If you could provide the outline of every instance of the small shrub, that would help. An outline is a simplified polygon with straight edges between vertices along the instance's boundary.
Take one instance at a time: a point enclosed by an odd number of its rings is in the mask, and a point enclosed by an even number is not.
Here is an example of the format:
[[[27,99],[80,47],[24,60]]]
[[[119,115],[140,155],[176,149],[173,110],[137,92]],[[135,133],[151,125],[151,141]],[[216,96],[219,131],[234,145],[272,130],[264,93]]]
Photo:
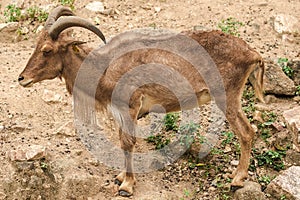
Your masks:
[[[235,19],[231,17],[230,17],[226,19],[221,21],[218,25],[218,29],[219,27],[222,31],[222,32],[236,36],[240,36],[239,32],[238,31],[239,28],[244,25],[243,23],[238,21]]]
[[[74,6],[75,0],[59,0],[60,4],[66,6],[70,7],[73,11],[74,10]]]
[[[258,164],[258,166],[266,166],[274,169],[278,171],[283,170],[285,166],[284,167],[283,156],[287,155],[286,154],[285,151],[277,151],[269,150],[267,151],[256,155],[255,158],[257,160]]]
[[[270,125],[274,122],[276,121],[277,117],[277,115],[273,112],[266,112],[266,111],[262,113],[262,117],[265,122],[266,125]]]
[[[232,143],[234,136],[233,132],[229,132],[231,131],[227,132],[223,132],[223,134],[226,138],[222,141],[222,145],[224,145]]]
[[[284,194],[280,196],[280,200],[286,200],[287,198]]]
[[[221,198],[219,199],[224,200],[229,200],[233,198],[227,194],[222,194]]]
[[[177,113],[169,113],[167,114],[166,114],[163,120],[164,127],[165,131],[178,131],[178,123],[177,125],[179,118],[179,114]]]
[[[160,134],[156,134],[158,135],[153,135],[148,137],[146,140],[148,143],[151,143],[155,145],[155,149],[157,149],[158,150],[163,148],[170,143],[170,139],[166,137],[167,136]]]
[[[261,137],[266,143],[267,141],[266,139],[271,137],[271,130],[270,126],[277,120],[277,115],[273,112],[266,112],[266,111],[262,113],[262,118],[264,121],[263,123],[259,122],[258,125],[258,127],[261,133]]]
[[[278,62],[277,60],[278,65],[282,68],[283,72],[290,78],[292,79],[294,75],[294,70],[289,66],[288,65],[288,59],[286,58],[278,58]]]
[[[275,176],[272,177],[268,175],[262,175],[264,176],[260,176],[258,179],[258,181],[263,188],[263,191],[267,186],[275,177]]]
[[[266,185],[268,185],[272,180],[273,179],[275,178],[272,178],[268,175],[263,175],[265,176],[260,176],[258,179],[259,183]]]
[[[14,4],[10,4],[5,8],[4,13],[4,15],[6,19],[6,22],[16,22],[20,21],[22,15],[21,14],[21,9],[15,5]]]
[[[300,86],[299,84],[296,88],[296,90],[295,94],[299,96],[300,94]]]
[[[179,128],[180,140],[180,144],[185,146],[188,147],[194,142],[198,142],[201,144],[203,144],[205,141],[205,137],[199,134],[200,125],[193,123],[189,123],[184,125]]]
[[[244,98],[250,101],[254,101],[255,94],[254,90],[251,90],[247,88],[243,91],[243,98]]]
[[[224,151],[215,147],[212,148],[210,153],[213,155],[223,155],[224,153]]]
[[[255,105],[255,94],[253,88],[248,85],[247,84],[243,92],[242,105],[242,109],[245,113],[249,121],[252,122],[253,120],[253,114],[255,111],[256,110]]]
[[[45,172],[49,170],[49,166],[47,162],[43,157],[39,162],[41,169]]]
[[[27,13],[27,17],[31,20],[34,21],[38,20],[36,21],[42,22],[46,21],[48,17],[48,13],[40,8],[36,7],[38,6],[35,6],[28,8],[26,12]]]

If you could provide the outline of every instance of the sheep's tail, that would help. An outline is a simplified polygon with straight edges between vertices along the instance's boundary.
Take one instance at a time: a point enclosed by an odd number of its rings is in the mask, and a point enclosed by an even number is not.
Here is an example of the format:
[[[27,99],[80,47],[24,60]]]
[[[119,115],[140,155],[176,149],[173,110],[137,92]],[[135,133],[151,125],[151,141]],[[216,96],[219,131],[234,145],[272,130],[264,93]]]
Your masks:
[[[258,64],[253,72],[250,74],[249,79],[250,82],[254,88],[256,97],[259,101],[264,103],[264,96],[263,79],[265,71],[265,68],[264,63],[262,59],[259,59]]]

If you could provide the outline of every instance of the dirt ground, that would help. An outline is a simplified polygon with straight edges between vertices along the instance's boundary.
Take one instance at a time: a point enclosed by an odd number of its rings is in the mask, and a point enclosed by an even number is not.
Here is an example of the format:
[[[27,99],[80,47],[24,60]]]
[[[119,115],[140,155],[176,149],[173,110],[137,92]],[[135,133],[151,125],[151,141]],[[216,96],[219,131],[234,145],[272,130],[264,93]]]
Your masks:
[[[18,83],[17,79],[33,51],[37,34],[29,33],[25,41],[23,35],[18,42],[8,42],[0,38],[0,128],[0,199],[126,199],[116,195],[117,187],[113,182],[118,170],[112,169],[97,161],[87,150],[78,137],[72,133],[64,134],[57,134],[57,130],[65,124],[73,121],[72,98],[67,93],[63,82],[58,79],[37,83],[33,87],[24,89]],[[75,1],[75,12],[80,16],[93,20],[97,17],[99,21],[99,27],[107,37],[136,28],[153,26],[157,27],[182,31],[196,29],[217,29],[218,22],[229,17],[233,17],[246,25],[239,29],[240,35],[250,46],[254,48],[267,60],[274,60],[285,57],[291,59],[300,58],[299,38],[295,37],[290,40],[284,40],[273,28],[273,18],[278,14],[290,14],[300,20],[300,0],[241,0],[237,1],[229,0],[202,1],[196,0],[181,1],[177,0],[152,0],[148,1],[138,0],[104,1],[105,8],[115,10],[112,15],[95,14],[87,11],[84,7],[90,0]],[[187,170],[183,163],[188,162],[188,158],[181,158],[179,161],[161,170],[152,173],[138,174],[134,195],[129,199],[232,199],[233,193],[226,193],[227,197],[217,187],[212,185],[213,175],[220,176],[214,172],[205,177],[205,170]],[[28,147],[34,145],[46,146],[47,154],[46,159],[37,161],[14,163],[9,160],[7,155],[9,151]],[[279,103],[274,103],[267,106],[280,116],[283,111],[298,104],[294,101],[289,99]],[[86,31],[81,31],[75,36],[95,47],[102,42],[92,34]],[[54,102],[45,102],[46,91],[53,91],[59,98]],[[54,1],[25,1],[24,6],[35,5],[46,5]],[[10,4],[10,0],[1,0],[1,16],[6,5]],[[144,141],[140,141],[138,148],[152,148]],[[116,130],[111,130],[111,134],[117,135]],[[249,180],[256,180],[253,173]],[[210,163],[218,163],[218,160],[210,161]],[[30,23],[30,27],[37,26]],[[223,169],[224,174],[231,170],[227,171]],[[107,123],[111,123],[108,118]],[[287,165],[295,164],[291,162]]]

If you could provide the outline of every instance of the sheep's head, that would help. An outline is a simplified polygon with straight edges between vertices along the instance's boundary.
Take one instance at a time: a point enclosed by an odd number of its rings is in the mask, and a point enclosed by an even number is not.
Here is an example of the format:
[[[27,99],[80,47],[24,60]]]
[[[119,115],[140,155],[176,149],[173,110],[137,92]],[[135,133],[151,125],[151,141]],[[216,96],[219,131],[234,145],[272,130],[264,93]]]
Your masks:
[[[19,76],[18,80],[21,86],[27,87],[37,82],[48,79],[52,79],[60,76],[63,66],[62,59],[63,51],[67,51],[67,46],[75,42],[73,41],[68,41],[64,33],[61,32],[68,28],[76,26],[85,28],[93,32],[99,36],[105,43],[105,38],[100,30],[92,24],[84,19],[74,16],[73,12],[65,7],[61,6],[54,9],[46,21],[44,30],[40,34],[36,48],[23,71]],[[59,18],[62,16],[66,16],[67,17]]]

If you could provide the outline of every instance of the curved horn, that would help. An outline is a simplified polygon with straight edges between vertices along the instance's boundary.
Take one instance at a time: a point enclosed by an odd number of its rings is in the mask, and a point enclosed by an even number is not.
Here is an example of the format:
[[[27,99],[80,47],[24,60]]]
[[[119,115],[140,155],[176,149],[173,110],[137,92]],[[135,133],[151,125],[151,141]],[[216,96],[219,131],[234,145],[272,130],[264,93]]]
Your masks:
[[[59,6],[55,8],[54,8],[48,17],[46,22],[45,23],[45,29],[47,30],[51,29],[50,28],[55,22],[59,17],[64,16],[72,16],[76,15],[67,7],[63,6]]]
[[[52,39],[55,40],[57,39],[59,34],[64,30],[70,27],[75,27],[73,26],[81,27],[85,28],[93,32],[99,37],[102,39],[105,44],[106,44],[106,40],[102,32],[95,26],[90,22],[82,18],[75,16],[67,16],[69,17],[60,18],[51,26],[48,32]]]

